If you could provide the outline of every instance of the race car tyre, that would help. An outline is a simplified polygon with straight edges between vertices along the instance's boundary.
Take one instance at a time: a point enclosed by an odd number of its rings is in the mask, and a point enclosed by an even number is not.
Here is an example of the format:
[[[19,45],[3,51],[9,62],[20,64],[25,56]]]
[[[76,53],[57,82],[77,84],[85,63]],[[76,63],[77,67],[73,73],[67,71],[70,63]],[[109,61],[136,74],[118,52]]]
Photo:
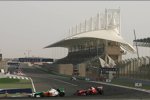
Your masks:
[[[65,93],[64,92],[60,92],[59,95],[60,97],[64,97],[65,95]]]
[[[87,93],[83,93],[83,96],[89,95]]]
[[[102,90],[100,91],[99,92],[100,95],[104,94],[104,91]]]
[[[40,95],[35,94],[34,96],[35,98],[40,97],[42,96]]]
[[[86,95],[92,95],[93,94],[92,91],[88,91],[87,90]]]

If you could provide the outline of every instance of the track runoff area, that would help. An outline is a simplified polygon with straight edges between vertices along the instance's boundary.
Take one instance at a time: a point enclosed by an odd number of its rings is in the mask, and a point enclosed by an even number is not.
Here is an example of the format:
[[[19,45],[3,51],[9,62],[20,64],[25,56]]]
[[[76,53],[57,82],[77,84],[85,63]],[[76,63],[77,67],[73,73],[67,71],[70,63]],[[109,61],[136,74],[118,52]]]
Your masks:
[[[43,71],[35,66],[27,66],[27,64],[22,64],[20,67],[22,71],[25,75],[26,77],[30,77],[32,78],[35,89],[36,92],[47,91],[52,88],[56,88],[54,89],[60,88],[64,88],[65,92],[65,96],[63,97],[40,97],[35,99],[149,99],[150,97],[150,93],[133,89],[128,88],[124,87],[110,85],[101,83],[102,82],[97,82],[81,80],[71,80],[70,77],[66,77],[49,74],[48,72]],[[77,90],[86,89],[86,90],[91,87],[97,87],[99,86],[103,86],[103,91],[105,92],[101,95],[97,94],[98,95],[91,95],[83,96],[73,95],[75,94]],[[19,97],[18,100],[21,99],[33,99],[33,97]],[[5,98],[8,99],[13,99],[11,98]],[[12,97],[15,99],[18,99],[16,98]]]

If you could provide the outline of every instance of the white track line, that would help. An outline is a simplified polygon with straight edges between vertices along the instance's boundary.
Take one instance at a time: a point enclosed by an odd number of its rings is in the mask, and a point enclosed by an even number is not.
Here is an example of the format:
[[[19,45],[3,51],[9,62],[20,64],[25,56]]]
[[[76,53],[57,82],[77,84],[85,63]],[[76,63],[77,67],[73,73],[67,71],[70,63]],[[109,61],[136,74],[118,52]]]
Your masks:
[[[33,91],[36,92],[36,91],[32,78],[30,76],[31,84],[32,82]]]
[[[74,86],[79,86],[75,84],[74,84],[64,81],[57,79],[52,79],[63,83],[64,83]]]
[[[144,92],[150,93],[150,90],[149,90],[138,88],[131,87],[119,85],[108,83],[95,81],[89,81],[94,83],[105,84],[106,85],[119,87],[124,88],[131,89]]]

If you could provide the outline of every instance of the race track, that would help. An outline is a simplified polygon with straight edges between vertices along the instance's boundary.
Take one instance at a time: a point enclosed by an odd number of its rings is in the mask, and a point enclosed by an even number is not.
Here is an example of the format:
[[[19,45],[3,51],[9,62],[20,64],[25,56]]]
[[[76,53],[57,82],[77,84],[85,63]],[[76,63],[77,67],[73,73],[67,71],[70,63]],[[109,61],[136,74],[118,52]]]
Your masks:
[[[27,64],[21,64],[20,69],[21,67],[22,72],[27,76],[32,78],[35,86],[36,91],[46,91],[51,88],[56,88],[63,87],[65,88],[66,96],[64,97],[56,97],[53,99],[58,99],[62,98],[67,99],[78,99],[76,98],[85,99],[123,99],[121,98],[128,99],[148,99],[150,98],[150,94],[144,92],[128,89],[117,87],[105,85],[103,85],[104,89],[104,95],[100,95],[84,96],[76,96],[72,94],[74,94],[76,90],[81,89],[86,89],[90,87],[91,86],[100,86],[101,84],[91,82],[82,80],[73,81],[69,79],[71,78],[60,76],[50,74],[47,72],[43,71],[35,66],[27,66]],[[37,98],[40,99],[44,99],[42,98]],[[48,98],[43,98],[46,99],[50,99]]]

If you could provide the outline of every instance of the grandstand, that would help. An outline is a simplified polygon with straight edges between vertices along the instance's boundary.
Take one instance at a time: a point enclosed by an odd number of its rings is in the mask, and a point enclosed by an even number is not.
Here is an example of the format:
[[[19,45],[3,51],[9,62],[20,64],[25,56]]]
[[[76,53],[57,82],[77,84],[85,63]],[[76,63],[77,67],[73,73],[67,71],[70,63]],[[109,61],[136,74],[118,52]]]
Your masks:
[[[49,58],[45,58],[35,57],[27,57],[23,58],[18,58],[18,61],[21,62],[33,62],[31,63],[40,62],[53,62],[53,59]]]
[[[126,52],[126,51],[133,52],[131,53],[135,52],[134,48],[121,37],[120,22],[120,9],[105,9],[105,13],[98,14],[94,17],[92,17],[88,20],[86,20],[78,25],[77,25],[70,30],[69,31],[69,36],[66,38],[55,43],[49,45],[44,48],[48,48],[57,47],[67,48],[68,50],[68,54],[65,58],[57,60],[55,63],[56,64],[72,64],[75,71],[77,69],[78,69],[80,73],[85,72],[84,76],[87,76],[87,67],[91,66],[90,67],[95,66],[98,68],[103,66],[101,62],[99,62],[103,60],[104,62],[109,63],[108,57],[112,59],[113,61],[118,62],[122,60],[122,55],[127,53]],[[81,66],[84,67],[82,66],[86,67],[81,69],[84,69],[84,71],[80,71]],[[93,76],[96,77],[99,72]],[[101,58],[102,60],[98,60]],[[94,71],[91,73],[95,73]],[[91,68],[93,69],[95,67]],[[111,66],[106,66],[109,67]]]
[[[70,36],[64,39],[52,44],[48,46],[45,48],[60,47],[68,48],[69,54],[68,52],[68,56],[63,59],[61,60],[63,61],[57,61],[60,63],[70,63],[77,64],[85,61],[96,56],[107,55],[108,55],[114,59],[116,61],[117,61],[121,60],[121,56],[124,52],[124,50],[127,50],[131,52],[134,52],[134,48],[131,45],[124,41],[120,34],[120,19],[119,21],[120,15],[120,10],[118,9],[106,9],[104,15],[97,14],[97,16],[85,21],[84,23],[80,24],[73,29],[71,31]]]

